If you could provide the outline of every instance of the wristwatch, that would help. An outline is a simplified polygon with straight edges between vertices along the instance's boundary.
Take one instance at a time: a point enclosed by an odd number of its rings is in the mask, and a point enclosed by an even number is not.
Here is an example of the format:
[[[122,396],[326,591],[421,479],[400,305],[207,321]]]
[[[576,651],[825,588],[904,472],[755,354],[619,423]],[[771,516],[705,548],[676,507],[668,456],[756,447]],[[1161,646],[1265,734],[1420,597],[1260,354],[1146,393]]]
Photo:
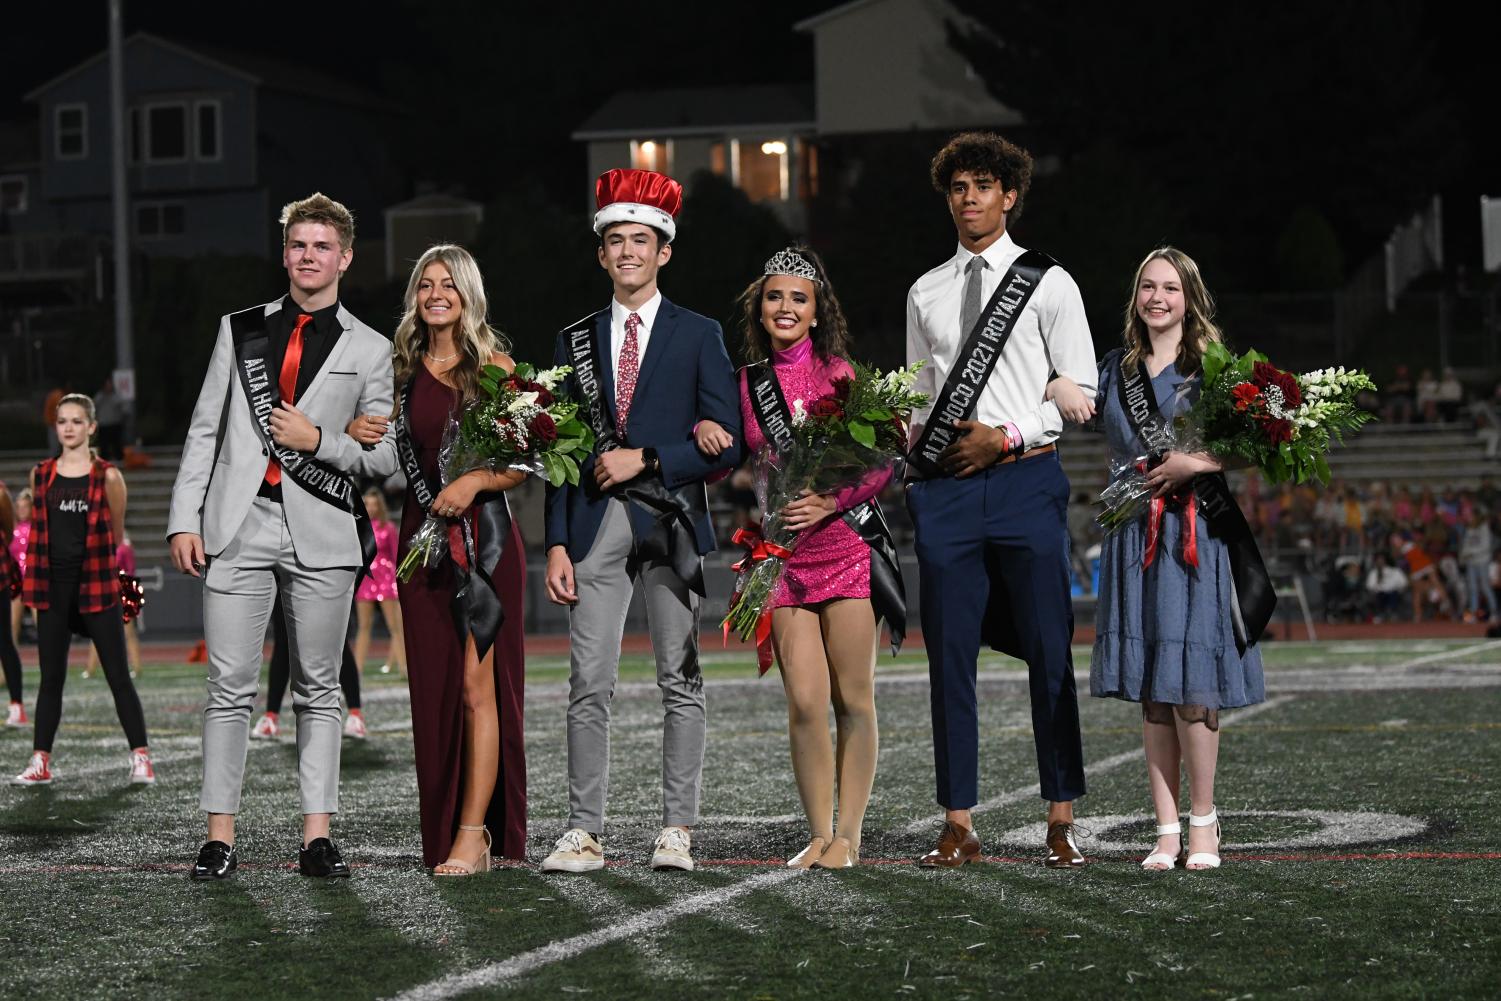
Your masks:
[[[653,447],[643,447],[641,451],[644,468],[643,472],[656,473],[660,471],[660,461],[657,450]]]

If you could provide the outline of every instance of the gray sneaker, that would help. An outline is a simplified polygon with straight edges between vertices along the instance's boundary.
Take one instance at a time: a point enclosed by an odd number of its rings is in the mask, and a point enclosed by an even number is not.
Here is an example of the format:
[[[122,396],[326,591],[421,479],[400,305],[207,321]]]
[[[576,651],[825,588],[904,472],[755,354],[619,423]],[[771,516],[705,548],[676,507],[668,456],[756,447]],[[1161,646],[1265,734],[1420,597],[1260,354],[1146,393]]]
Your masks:
[[[582,873],[601,869],[604,864],[601,844],[594,836],[579,828],[569,829],[556,843],[554,851],[544,859],[541,865],[541,871]]]
[[[673,869],[692,871],[695,867],[691,852],[691,839],[688,831],[678,827],[665,827],[655,842],[651,867],[658,870]]]

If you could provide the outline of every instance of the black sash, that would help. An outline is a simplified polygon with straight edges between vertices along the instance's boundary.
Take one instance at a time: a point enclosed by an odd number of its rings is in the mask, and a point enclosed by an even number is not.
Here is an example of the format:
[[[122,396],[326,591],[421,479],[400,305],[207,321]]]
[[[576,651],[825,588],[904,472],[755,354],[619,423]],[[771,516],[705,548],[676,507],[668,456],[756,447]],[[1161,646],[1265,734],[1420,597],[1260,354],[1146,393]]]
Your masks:
[[[512,518],[504,491],[478,494],[473,506],[476,521],[465,517],[458,520],[465,551],[465,561],[451,560],[458,585],[452,600],[452,612],[462,634],[465,628],[474,639],[477,657],[483,659],[490,650],[504,621],[504,612],[494,580],[506,544],[511,534]],[[401,390],[400,409],[396,422],[395,439],[404,474],[422,511],[431,515],[431,506],[441,487],[428,479],[418,462],[408,419],[413,380],[409,379]]]
[[[269,416],[281,401],[279,385],[269,372],[266,356],[269,340],[264,306],[231,314],[230,321],[237,371],[251,411],[252,422],[265,448],[281,465],[284,480],[288,477],[309,493],[328,504],[353,516],[362,554],[362,564],[357,573],[355,584],[356,590],[376,555],[375,537],[363,501],[351,476],[308,454],[278,445],[271,434]]]
[[[922,433],[907,458],[925,477],[945,475],[937,462],[940,454],[960,436],[952,422],[970,418],[1015,326],[1046,271],[1057,263],[1038,250],[1026,250],[1011,264],[967,338],[934,404]]]
[[[637,560],[666,563],[696,594],[705,595],[701,556],[698,552],[694,524],[698,517],[707,517],[707,497],[704,484],[699,480],[670,491],[659,478],[639,476],[619,489],[619,494],[652,515],[654,523],[651,533],[637,541]],[[595,323],[600,314],[596,312],[562,331],[573,372],[595,440],[595,453],[602,454],[622,447],[602,393],[602,370],[595,346]],[[580,478],[583,489],[599,494],[596,482],[591,475]]]
[[[905,636],[906,614],[906,595],[895,542],[878,503],[871,498],[842,514],[843,521],[870,547],[870,597],[877,621],[886,620],[894,654],[898,652]],[[763,432],[776,451],[784,454],[793,445],[792,412],[770,365],[762,364],[747,368],[747,384],[754,413]]]
[[[1211,535],[1227,544],[1235,593],[1231,610],[1237,647],[1241,655],[1258,640],[1270,622],[1276,605],[1275,590],[1249,525],[1233,496],[1223,472],[1196,476],[1192,485]],[[1116,364],[1116,378],[1119,401],[1132,429],[1153,456],[1157,456],[1171,445],[1170,427],[1162,414],[1144,364],[1139,361],[1134,373],[1128,376],[1122,354]]]

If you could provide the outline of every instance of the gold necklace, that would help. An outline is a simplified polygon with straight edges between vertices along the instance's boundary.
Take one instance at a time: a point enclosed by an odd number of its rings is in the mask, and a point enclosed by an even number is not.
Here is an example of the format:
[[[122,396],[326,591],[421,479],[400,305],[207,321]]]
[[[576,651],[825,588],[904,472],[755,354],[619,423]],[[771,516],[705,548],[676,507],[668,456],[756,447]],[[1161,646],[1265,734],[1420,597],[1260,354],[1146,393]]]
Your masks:
[[[438,357],[429,352],[424,352],[427,358],[435,363],[441,364],[453,360],[459,356],[459,351],[445,357]]]

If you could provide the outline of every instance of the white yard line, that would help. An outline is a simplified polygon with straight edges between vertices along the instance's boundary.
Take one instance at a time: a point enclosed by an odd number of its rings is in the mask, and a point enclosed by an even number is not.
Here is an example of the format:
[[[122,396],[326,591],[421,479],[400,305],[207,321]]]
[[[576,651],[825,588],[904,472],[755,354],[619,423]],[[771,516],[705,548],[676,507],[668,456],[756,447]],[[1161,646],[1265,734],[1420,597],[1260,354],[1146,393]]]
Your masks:
[[[974,807],[972,812],[977,814],[989,811],[1040,795],[1038,783],[1034,783],[1005,792]],[[1114,755],[1086,766],[1086,777],[1091,778],[1142,758],[1144,754],[1143,748],[1139,747]],[[1241,721],[1293,701],[1294,696],[1279,696],[1259,704],[1235,711],[1222,719],[1222,726]],[[910,835],[932,830],[944,820],[944,813],[938,812],[915,820],[898,830],[900,834]]]
[[[1445,651],[1420,657],[1400,666],[1399,670],[1406,670],[1418,666],[1458,657],[1487,650],[1494,650],[1501,651],[1501,640],[1493,640],[1478,643],[1452,650]]]
[[[479,989],[497,986],[558,962],[572,959],[592,949],[652,932],[680,918],[700,914],[766,887],[777,885],[802,874],[800,870],[781,869],[763,872],[730,886],[682,897],[668,904],[642,912],[624,921],[557,941],[506,960],[480,967],[467,973],[448,976],[408,990],[395,996],[396,1001],[438,1001]]]

